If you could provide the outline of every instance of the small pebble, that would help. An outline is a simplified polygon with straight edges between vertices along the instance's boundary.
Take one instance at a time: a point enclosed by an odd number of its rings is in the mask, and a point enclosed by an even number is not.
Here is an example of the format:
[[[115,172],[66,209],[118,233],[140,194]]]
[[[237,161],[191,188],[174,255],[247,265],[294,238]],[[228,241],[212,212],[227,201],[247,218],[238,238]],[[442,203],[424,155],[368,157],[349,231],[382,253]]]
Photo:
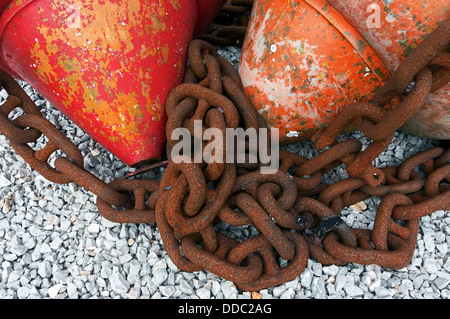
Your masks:
[[[55,298],[61,289],[62,288],[62,284],[57,284],[53,286],[48,289],[48,296],[51,298]]]

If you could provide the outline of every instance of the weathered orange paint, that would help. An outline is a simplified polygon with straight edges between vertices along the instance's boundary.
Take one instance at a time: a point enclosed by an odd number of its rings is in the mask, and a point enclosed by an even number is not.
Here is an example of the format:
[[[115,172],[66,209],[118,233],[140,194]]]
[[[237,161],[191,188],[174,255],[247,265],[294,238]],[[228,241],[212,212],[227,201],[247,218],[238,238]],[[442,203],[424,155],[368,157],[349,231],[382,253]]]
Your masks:
[[[330,123],[341,110],[352,102],[368,100],[388,79],[408,50],[413,49],[419,40],[434,29],[433,25],[447,13],[448,3],[443,7],[445,14],[434,14],[432,22],[417,26],[421,31],[408,33],[409,42],[401,42],[404,36],[398,24],[393,29],[383,27],[372,32],[380,36],[375,38],[367,37],[368,30],[357,27],[367,21],[372,12],[368,8],[369,4],[398,2],[408,6],[412,1],[384,1],[300,0],[256,0],[253,7],[239,67],[245,93],[270,126],[280,128],[281,143],[289,143],[310,138],[317,129]],[[435,111],[433,119],[424,116],[429,110],[422,110],[416,117],[422,116],[421,129],[428,125],[439,132],[432,137],[443,134],[449,138],[448,115],[440,119]],[[436,103],[436,97],[431,104],[438,110],[446,110],[443,114],[448,114],[449,102]],[[387,41],[397,41],[397,46],[385,50],[387,54],[382,53]],[[440,0],[433,6],[424,7],[429,11],[441,10],[440,3],[446,0]],[[404,15],[399,24],[405,24],[412,18]],[[436,125],[440,121],[448,124],[436,130]],[[386,55],[396,58],[397,64],[388,59]],[[352,123],[347,129],[357,129]],[[388,16],[385,11],[381,17]],[[340,7],[340,12],[333,6]]]
[[[246,94],[270,126],[279,128],[281,143],[288,143],[310,138],[317,128],[326,125],[348,104],[358,100],[369,98],[373,93],[388,77],[388,73],[382,62],[370,46],[341,15],[323,0],[302,0],[274,1],[256,0],[251,15],[246,39],[244,43],[239,68]]]
[[[0,55],[7,67],[26,81],[81,128],[126,164],[131,166],[143,161],[161,156],[164,150],[166,115],[164,111],[165,98],[173,87],[181,83],[184,71],[187,46],[199,29],[198,24],[208,24],[215,16],[199,13],[196,0],[13,0],[0,18]],[[224,0],[216,0],[208,3],[215,13],[223,6]]]
[[[350,1],[328,0],[328,2],[350,22],[375,50],[384,63],[391,74],[396,70],[398,66],[409,53],[429,34],[436,28],[441,21],[450,18],[450,0],[430,0],[416,1],[394,0],[385,1],[377,0],[354,0]],[[403,126],[401,130],[420,136],[436,139],[450,139],[450,84],[448,83],[443,88],[430,94],[427,102],[418,113]],[[372,27],[377,23],[376,27]]]

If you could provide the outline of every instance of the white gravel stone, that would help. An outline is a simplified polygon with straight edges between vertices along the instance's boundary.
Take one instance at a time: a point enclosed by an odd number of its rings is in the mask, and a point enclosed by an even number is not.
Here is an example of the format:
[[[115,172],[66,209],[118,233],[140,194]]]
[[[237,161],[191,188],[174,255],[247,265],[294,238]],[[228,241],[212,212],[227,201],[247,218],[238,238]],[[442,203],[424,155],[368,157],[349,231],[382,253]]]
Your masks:
[[[168,275],[166,267],[167,265],[166,261],[163,259],[161,259],[153,266],[152,271],[152,281],[154,285],[158,286],[162,284],[167,279]]]
[[[203,287],[196,290],[196,292],[197,296],[201,299],[209,299],[211,295],[211,290]]]
[[[181,292],[185,294],[190,295],[194,293],[194,289],[192,287],[186,280],[182,279],[180,281],[180,286],[179,284],[178,288]]]
[[[78,290],[76,285],[72,283],[68,283],[67,286],[67,291],[69,300],[70,299],[78,299]]]
[[[307,268],[300,274],[300,281],[302,286],[308,289],[309,288],[310,288],[313,278],[313,273],[311,269]]]
[[[61,284],[57,284],[55,285],[50,287],[47,292],[48,292],[48,296],[51,298],[55,298],[57,296],[63,285]]]
[[[425,234],[423,237],[423,242],[424,240],[425,247],[429,252],[433,253],[435,249],[435,241],[431,234]]]
[[[236,287],[235,284],[229,281],[224,281],[221,285],[221,289],[224,295],[224,298],[227,299],[233,299],[237,298],[238,292]]]
[[[159,290],[161,293],[161,295],[167,297],[171,297],[175,292],[176,291],[175,287],[171,286],[161,286],[160,285]],[[208,299],[206,298],[205,298],[203,299]],[[198,290],[197,293],[198,295]]]
[[[326,293],[325,285],[324,280],[318,277],[316,277],[312,280],[312,284],[311,286],[313,297],[316,299],[322,299],[325,297]]]
[[[439,290],[443,290],[444,288],[448,288],[450,281],[449,279],[440,277],[437,277],[433,282]]]
[[[379,298],[388,298],[392,297],[392,293],[391,290],[390,290],[385,287],[380,287],[376,289],[375,288],[376,297]]]
[[[8,179],[2,174],[0,174],[0,187],[6,187],[12,185],[11,181]]]
[[[44,261],[39,264],[38,273],[41,277],[42,278],[50,278],[52,274],[52,267],[49,261]]]
[[[359,287],[351,283],[349,283],[347,282],[344,286],[343,288],[346,293],[348,296],[353,298],[356,297],[361,297],[364,293],[364,291]]]
[[[334,276],[338,273],[339,269],[339,267],[335,265],[331,265],[322,268],[323,273],[330,276]]]
[[[27,298],[30,294],[30,289],[27,287],[19,287],[17,290],[17,298],[19,299],[23,299]]]
[[[341,289],[343,289],[346,283],[347,283],[347,279],[345,275],[339,274],[336,276],[335,283],[335,289],[338,293]]]
[[[88,230],[89,232],[94,234],[98,234],[100,230],[100,225],[96,223],[93,223],[88,226]]]
[[[425,258],[424,263],[423,265],[427,273],[432,274],[438,271],[439,267],[438,263],[437,262],[434,258],[428,257],[430,258]]]

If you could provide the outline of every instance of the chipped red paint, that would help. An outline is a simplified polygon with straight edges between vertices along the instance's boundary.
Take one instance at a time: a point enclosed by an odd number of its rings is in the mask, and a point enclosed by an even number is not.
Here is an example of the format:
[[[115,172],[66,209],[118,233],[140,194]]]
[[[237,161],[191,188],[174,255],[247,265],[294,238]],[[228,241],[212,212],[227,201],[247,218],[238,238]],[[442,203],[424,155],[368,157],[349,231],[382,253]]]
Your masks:
[[[77,125],[126,164],[131,166],[143,161],[161,156],[164,150],[166,115],[164,111],[165,98],[173,87],[181,83],[184,71],[187,46],[200,26],[211,22],[214,13],[223,6],[224,0],[209,1],[209,8],[214,8],[209,15],[198,7],[194,0],[13,0],[0,18],[0,55],[7,67],[30,84],[51,103],[70,118]]]
[[[389,1],[295,0],[255,0],[239,67],[246,94],[270,126],[280,128],[281,143],[288,143],[309,138],[319,127],[326,126],[347,105],[355,101],[363,101],[369,99],[387,80],[398,65],[390,60],[380,50],[394,33],[400,29],[381,28],[374,32],[384,36],[376,39],[378,46],[373,45],[374,38],[366,37],[367,31],[357,27],[359,23],[365,23],[372,12],[367,10],[369,4],[381,2],[382,19],[387,15],[383,10],[384,3],[401,2],[394,0]],[[420,111],[420,131],[427,126],[432,126],[425,132],[435,131],[442,136],[442,130],[449,139],[448,119],[441,119],[434,110],[430,116],[428,109]],[[448,14],[448,0],[446,5],[435,4],[434,9],[443,7],[445,13],[436,15],[428,26],[418,25],[422,33],[411,32],[410,37],[420,39],[433,30],[433,23]],[[400,46],[388,52],[394,56],[401,51],[404,57],[415,45],[403,42],[405,47]],[[449,103],[430,96],[436,110],[443,110],[448,114]],[[396,37],[400,43],[404,35],[399,33]],[[443,125],[436,127],[437,122],[447,122]],[[405,24],[408,17],[404,17],[401,23]],[[346,129],[356,129],[355,124]],[[333,5],[340,6],[339,12]],[[411,1],[401,1],[407,4]]]
[[[8,68],[4,62],[0,58],[0,69],[7,71],[10,74],[14,77],[18,79],[22,79],[10,69]],[[12,0],[0,0],[0,15],[1,15],[8,5]]]

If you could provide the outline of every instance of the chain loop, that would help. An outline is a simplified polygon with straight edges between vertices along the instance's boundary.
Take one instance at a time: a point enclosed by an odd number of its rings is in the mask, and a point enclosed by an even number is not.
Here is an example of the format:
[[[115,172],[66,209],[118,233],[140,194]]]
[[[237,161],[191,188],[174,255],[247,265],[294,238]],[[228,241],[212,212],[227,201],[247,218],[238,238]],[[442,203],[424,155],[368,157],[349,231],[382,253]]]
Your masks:
[[[13,110],[18,107],[23,110],[25,114],[33,114],[42,116],[42,114],[38,108],[28,95],[24,92],[20,86],[9,74],[2,70],[0,70],[0,87],[6,90],[9,96],[5,102],[0,107],[0,127],[2,127],[2,133],[11,141],[18,143],[30,143],[36,141],[41,136],[40,132],[33,128],[25,130],[16,126],[8,117]]]
[[[75,145],[50,122],[41,116],[33,114],[24,114],[13,121],[17,127],[24,128],[28,127],[36,129],[42,133],[49,141],[45,147],[39,151],[33,150],[28,144],[22,143],[18,143],[12,140],[10,142],[13,149],[23,158],[27,161],[30,166],[50,181],[60,184],[66,184],[71,182],[72,180],[62,172],[54,168],[47,162],[50,155],[57,150],[60,150],[67,155],[69,159],[73,160],[78,168],[83,168],[84,164],[84,161],[81,153]]]

